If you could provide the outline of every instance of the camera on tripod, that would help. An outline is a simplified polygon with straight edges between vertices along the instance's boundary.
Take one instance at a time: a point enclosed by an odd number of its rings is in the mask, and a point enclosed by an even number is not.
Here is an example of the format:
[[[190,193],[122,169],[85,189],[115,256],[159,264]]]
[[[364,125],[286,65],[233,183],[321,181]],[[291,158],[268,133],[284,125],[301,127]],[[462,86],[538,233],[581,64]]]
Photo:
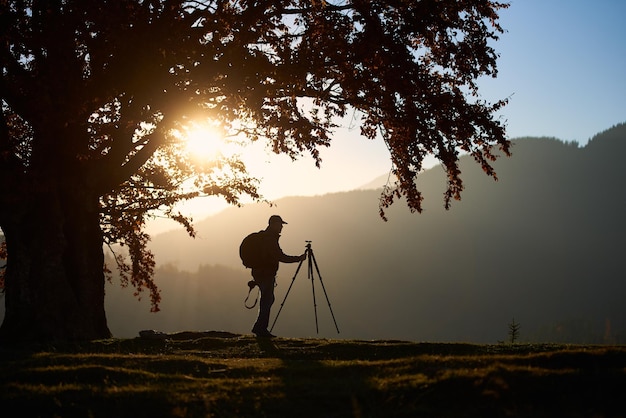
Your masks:
[[[306,258],[301,260],[299,263],[290,285],[282,302],[279,310],[270,329],[272,331],[283,307],[295,280],[305,259],[308,261],[307,267],[308,273],[308,278],[311,282],[313,297],[313,301],[315,316],[316,330],[319,334],[316,299],[314,281],[314,267],[325,295],[332,318],[334,322],[337,333],[339,333],[339,329],[333,313],[331,305],[321,276],[319,270],[312,248],[312,241],[306,240],[305,250]]]

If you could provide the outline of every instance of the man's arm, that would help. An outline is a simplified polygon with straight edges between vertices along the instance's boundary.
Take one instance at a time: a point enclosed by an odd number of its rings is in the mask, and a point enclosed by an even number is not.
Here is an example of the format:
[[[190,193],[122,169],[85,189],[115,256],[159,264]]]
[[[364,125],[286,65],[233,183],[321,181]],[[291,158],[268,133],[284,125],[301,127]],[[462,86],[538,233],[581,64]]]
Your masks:
[[[281,249],[280,254],[279,261],[285,263],[293,263],[302,261],[306,259],[306,250],[302,255],[296,256],[294,256],[286,255]]]

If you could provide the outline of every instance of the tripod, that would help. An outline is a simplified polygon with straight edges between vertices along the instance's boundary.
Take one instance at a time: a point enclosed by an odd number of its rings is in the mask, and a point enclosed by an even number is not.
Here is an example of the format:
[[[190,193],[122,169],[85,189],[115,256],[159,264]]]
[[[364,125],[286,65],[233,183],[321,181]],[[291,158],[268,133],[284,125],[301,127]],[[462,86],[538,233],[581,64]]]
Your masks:
[[[329,309],[334,322],[338,334],[339,330],[324,284],[311,246],[311,241],[306,241],[306,259],[308,262],[308,278],[311,282],[313,299],[314,310],[315,314],[316,332],[319,333],[316,298],[314,282],[314,274],[313,266],[314,266],[326,298]],[[281,304],[278,312],[270,329],[271,332],[278,318],[301,267],[302,267],[304,260],[301,260],[292,279],[291,283]]]

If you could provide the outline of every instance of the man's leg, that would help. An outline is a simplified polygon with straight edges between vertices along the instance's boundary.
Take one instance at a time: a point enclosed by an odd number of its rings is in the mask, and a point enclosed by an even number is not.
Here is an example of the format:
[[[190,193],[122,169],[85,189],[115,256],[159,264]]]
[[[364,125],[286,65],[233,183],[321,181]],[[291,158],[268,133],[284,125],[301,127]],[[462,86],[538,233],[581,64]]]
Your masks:
[[[271,279],[265,278],[265,280],[257,281],[260,291],[260,296],[258,316],[252,331],[258,335],[269,334],[268,328],[271,308],[275,300],[274,291],[274,278],[272,277]]]

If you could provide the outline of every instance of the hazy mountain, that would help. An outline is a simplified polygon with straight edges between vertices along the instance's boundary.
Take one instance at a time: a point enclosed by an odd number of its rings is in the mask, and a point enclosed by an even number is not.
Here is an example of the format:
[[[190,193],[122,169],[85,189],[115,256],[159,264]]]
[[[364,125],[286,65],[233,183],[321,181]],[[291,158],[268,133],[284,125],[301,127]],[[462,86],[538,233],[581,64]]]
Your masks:
[[[312,197],[291,197],[278,200],[275,207],[256,205],[228,209],[197,223],[198,237],[192,240],[183,231],[158,234],[150,245],[160,266],[156,279],[163,292],[162,312],[149,314],[147,300],[137,304],[130,289],[108,286],[107,307],[110,327],[116,336],[135,336],[139,330],[152,328],[164,331],[197,330],[224,330],[248,333],[257,312],[243,308],[249,274],[238,258],[238,244],[247,233],[264,228],[270,215],[278,213],[287,221],[280,244],[288,254],[300,254],[310,239],[341,334],[337,334],[319,278],[314,281],[320,336],[332,338],[395,339],[422,341],[460,341],[493,343],[506,339],[512,319],[521,324],[520,341],[626,342],[626,270],[623,259],[626,248],[626,196],[622,166],[626,149],[626,124],[619,125],[596,136],[584,147],[550,138],[523,138],[514,141],[513,156],[496,161],[499,182],[484,175],[473,161],[463,156],[461,167],[466,190],[449,212],[442,209],[445,178],[439,166],[420,174],[418,183],[425,196],[423,214],[411,214],[401,201],[388,210],[388,223],[378,217],[379,190],[363,190]],[[279,335],[297,337],[316,336],[311,284],[303,267],[297,276],[273,332]],[[297,264],[280,266],[273,319],[292,280]],[[386,176],[374,182],[385,184]]]
[[[626,309],[623,302],[626,291],[624,268],[626,195],[622,184],[624,176],[621,166],[626,150],[626,125],[619,125],[595,137],[584,147],[550,138],[524,138],[515,141],[512,157],[497,160],[498,183],[483,174],[473,161],[464,156],[461,167],[466,188],[462,199],[447,212],[442,208],[445,177],[439,167],[420,174],[418,183],[425,196],[425,212],[412,215],[400,201],[389,210],[389,222],[380,220],[377,209],[380,190],[364,190],[313,197],[292,197],[279,200],[275,208],[259,205],[228,209],[197,224],[198,238],[193,241],[182,232],[170,232],[155,237],[151,246],[160,264],[171,264],[157,275],[164,297],[161,314],[148,314],[145,305],[139,315],[135,306],[122,308],[110,299],[109,318],[114,332],[134,335],[139,328],[155,328],[168,331],[184,329],[223,329],[235,332],[248,332],[257,311],[242,308],[250,273],[240,264],[237,247],[246,233],[264,228],[268,217],[276,212],[290,223],[284,228],[281,244],[286,253],[299,254],[310,239],[341,334],[337,335],[320,282],[314,279],[320,336],[342,338],[490,342],[507,339],[508,325],[513,319],[521,325],[521,341],[624,342],[626,337]],[[304,267],[296,278],[274,331],[283,336],[315,336],[312,288]],[[275,316],[293,277],[297,265],[282,265],[278,280]]]

